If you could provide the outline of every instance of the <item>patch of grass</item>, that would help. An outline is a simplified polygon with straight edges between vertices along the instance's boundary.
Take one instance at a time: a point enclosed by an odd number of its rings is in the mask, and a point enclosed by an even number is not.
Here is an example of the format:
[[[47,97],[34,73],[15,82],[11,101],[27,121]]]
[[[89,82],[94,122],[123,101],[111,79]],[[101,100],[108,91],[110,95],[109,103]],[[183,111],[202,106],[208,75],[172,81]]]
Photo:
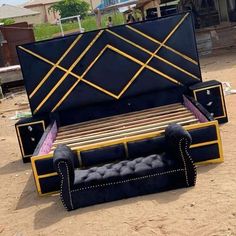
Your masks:
[[[34,33],[36,41],[53,38],[52,37],[55,35],[61,33],[59,25],[43,24],[39,24],[41,25],[36,25],[34,28]],[[106,14],[102,16],[102,27],[106,27],[107,20],[108,16],[112,16],[113,25],[118,25],[123,24],[123,15],[120,13],[116,13],[114,14]],[[97,29],[95,16],[87,16],[86,18],[81,21],[82,28],[84,28],[86,32],[89,31]],[[63,26],[64,33],[66,34],[67,31],[71,32],[75,31],[79,29],[78,23],[76,22],[72,22],[74,23],[64,23]]]
[[[41,25],[36,25],[34,28],[34,33],[36,41],[47,39],[49,39],[53,37],[53,35],[57,34],[61,32],[60,30],[60,26],[59,25],[43,24],[39,24]],[[75,23],[67,23],[63,24],[63,28],[64,32],[76,29],[78,29],[78,23],[73,22]]]

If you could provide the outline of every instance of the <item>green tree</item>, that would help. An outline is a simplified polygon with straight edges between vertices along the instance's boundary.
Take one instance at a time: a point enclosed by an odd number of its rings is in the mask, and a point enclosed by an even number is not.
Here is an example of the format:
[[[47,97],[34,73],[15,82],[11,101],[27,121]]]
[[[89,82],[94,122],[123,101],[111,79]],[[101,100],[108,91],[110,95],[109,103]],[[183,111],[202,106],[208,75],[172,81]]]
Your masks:
[[[90,5],[86,2],[82,0],[62,0],[52,5],[49,9],[50,11],[59,12],[59,13],[62,18],[76,15],[80,15],[82,19],[83,18],[85,17],[90,7]]]
[[[4,25],[8,25],[13,24],[16,22],[12,19],[2,19],[4,20],[0,20],[1,23],[4,23]]]

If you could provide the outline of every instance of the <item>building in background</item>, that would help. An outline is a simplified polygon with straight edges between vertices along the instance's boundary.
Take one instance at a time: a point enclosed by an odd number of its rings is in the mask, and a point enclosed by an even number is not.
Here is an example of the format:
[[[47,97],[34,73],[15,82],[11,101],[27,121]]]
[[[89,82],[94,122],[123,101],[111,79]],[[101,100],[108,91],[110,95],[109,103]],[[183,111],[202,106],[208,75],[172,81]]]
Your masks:
[[[23,7],[30,10],[39,12],[40,14],[40,23],[49,23],[53,24],[56,23],[57,19],[61,18],[60,17],[59,13],[51,11],[48,9],[55,3],[60,1],[58,0],[32,0],[28,2],[27,1],[24,5],[23,3]]]
[[[27,43],[34,42],[35,40],[33,29],[33,28],[29,26],[27,22],[20,22],[22,23],[17,23],[9,25],[4,26],[4,25],[0,26],[0,67],[1,67],[20,64],[19,63],[17,55],[16,48],[17,45],[21,45]]]
[[[49,23],[53,24],[57,22],[57,18],[58,20],[60,17],[59,13],[57,12],[50,11],[49,8],[54,4],[60,1],[61,0],[31,0],[22,5],[23,7],[31,10],[36,11],[40,13],[40,22],[43,23]],[[91,10],[95,9],[100,3],[101,0],[83,0],[90,4]]]
[[[29,24],[39,24],[40,22],[40,14],[38,11],[34,11],[30,9],[28,9],[21,7],[14,6],[6,4],[2,4],[4,5],[0,6],[0,20],[9,19],[15,20],[14,21],[15,23],[26,22]]]

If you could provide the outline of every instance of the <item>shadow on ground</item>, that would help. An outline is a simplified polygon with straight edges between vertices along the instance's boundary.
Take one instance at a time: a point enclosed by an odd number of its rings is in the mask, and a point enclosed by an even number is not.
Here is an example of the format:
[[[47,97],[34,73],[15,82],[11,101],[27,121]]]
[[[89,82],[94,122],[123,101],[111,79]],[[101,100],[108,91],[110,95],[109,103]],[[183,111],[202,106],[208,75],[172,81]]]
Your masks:
[[[158,204],[167,204],[170,202],[175,201],[183,194],[190,190],[186,188],[187,189],[181,189],[160,193],[137,197],[106,203],[96,205],[78,209],[73,211],[68,212],[63,206],[59,198],[59,195],[49,197],[48,200],[52,201],[51,205],[36,212],[34,220],[34,229],[40,229],[45,228],[58,222],[67,217],[70,217],[75,215],[78,216],[89,212],[93,212],[110,209],[116,207],[121,207],[119,206],[134,204],[140,201],[154,201]]]
[[[0,169],[0,175],[15,173],[20,173],[18,172],[29,170],[31,169],[31,165],[30,163],[24,164],[21,159],[13,161],[12,161],[8,163],[4,166],[3,165]]]
[[[18,202],[16,206],[16,210],[18,210],[28,208],[33,206],[37,206],[39,207],[44,204],[48,204],[52,202],[52,201],[58,197],[54,196],[56,195],[60,196],[57,194],[46,196],[39,196],[35,185],[33,174],[31,174],[28,179],[24,188],[19,198]]]

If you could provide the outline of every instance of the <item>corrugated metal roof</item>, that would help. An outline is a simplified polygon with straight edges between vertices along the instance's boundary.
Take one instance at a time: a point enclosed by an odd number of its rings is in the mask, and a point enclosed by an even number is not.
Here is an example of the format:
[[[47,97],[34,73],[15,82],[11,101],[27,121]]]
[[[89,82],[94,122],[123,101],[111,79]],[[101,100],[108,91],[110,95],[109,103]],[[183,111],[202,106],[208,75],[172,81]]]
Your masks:
[[[32,10],[21,7],[14,6],[6,4],[2,4],[4,5],[0,6],[0,19],[4,19],[17,17],[33,15],[39,14],[39,12],[33,11]]]

